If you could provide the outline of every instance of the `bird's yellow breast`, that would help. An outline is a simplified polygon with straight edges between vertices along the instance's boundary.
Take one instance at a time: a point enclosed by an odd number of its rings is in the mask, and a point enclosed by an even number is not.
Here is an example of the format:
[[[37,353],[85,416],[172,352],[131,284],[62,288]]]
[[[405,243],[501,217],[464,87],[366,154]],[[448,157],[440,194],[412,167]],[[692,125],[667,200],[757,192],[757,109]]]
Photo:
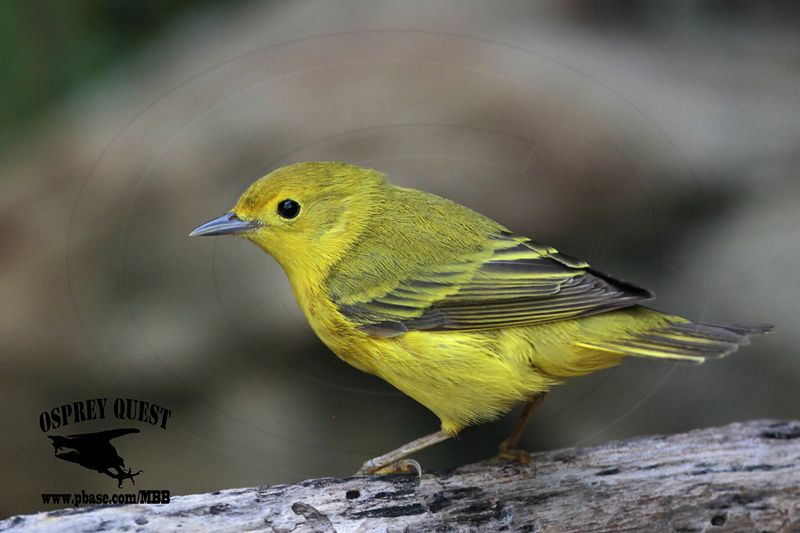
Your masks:
[[[443,429],[455,434],[467,425],[495,419],[536,392],[545,390],[556,381],[552,378],[538,373],[530,363],[530,345],[520,344],[516,348],[507,340],[508,331],[490,331],[469,333],[427,332],[414,331],[392,338],[371,337],[342,316],[334,302],[317,287],[310,285],[304,287],[293,283],[298,302],[314,332],[338,357],[358,369],[380,377],[428,408],[441,419]]]

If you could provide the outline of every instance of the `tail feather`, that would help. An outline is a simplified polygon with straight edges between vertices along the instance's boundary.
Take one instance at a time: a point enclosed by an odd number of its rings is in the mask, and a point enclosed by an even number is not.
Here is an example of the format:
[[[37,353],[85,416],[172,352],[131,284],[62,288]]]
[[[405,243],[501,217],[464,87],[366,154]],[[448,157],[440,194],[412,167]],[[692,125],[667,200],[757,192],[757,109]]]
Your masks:
[[[767,333],[773,329],[771,325],[761,324],[754,325],[693,323],[688,322],[677,322],[616,340],[582,342],[578,344],[585,348],[634,356],[701,363],[708,359],[717,359],[730,354],[741,346],[748,344],[750,336]]]

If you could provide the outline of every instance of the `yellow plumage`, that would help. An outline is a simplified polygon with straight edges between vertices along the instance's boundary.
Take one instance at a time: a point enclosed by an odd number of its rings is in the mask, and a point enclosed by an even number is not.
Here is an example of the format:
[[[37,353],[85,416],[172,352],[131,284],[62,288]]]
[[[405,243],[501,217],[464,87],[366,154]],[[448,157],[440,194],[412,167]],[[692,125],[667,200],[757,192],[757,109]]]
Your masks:
[[[746,341],[747,335],[767,331],[766,326],[720,326],[697,324],[641,306],[653,294],[594,270],[588,264],[524,237],[514,235],[501,225],[461,205],[425,192],[393,186],[378,172],[341,163],[301,163],[282,168],[252,184],[229,214],[198,228],[194,235],[239,233],[276,258],[286,272],[300,306],[317,335],[343,360],[366,372],[376,374],[430,409],[441,419],[443,430],[453,435],[467,425],[491,420],[569,377],[578,376],[617,364],[625,355],[697,362],[727,354]]]

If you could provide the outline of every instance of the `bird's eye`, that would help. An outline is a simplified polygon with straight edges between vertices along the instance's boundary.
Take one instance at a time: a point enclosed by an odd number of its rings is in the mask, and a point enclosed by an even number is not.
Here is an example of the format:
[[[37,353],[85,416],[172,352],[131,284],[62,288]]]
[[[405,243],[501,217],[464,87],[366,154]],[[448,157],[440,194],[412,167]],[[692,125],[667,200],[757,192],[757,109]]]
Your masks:
[[[280,216],[286,219],[292,219],[296,217],[299,213],[301,207],[299,203],[294,200],[290,199],[286,199],[279,202],[277,207],[277,211]]]

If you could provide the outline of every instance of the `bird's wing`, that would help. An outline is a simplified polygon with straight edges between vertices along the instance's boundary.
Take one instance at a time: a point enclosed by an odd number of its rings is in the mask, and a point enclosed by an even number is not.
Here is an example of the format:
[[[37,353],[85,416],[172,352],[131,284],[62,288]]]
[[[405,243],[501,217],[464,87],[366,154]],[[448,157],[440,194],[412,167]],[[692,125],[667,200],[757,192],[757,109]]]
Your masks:
[[[416,330],[437,331],[481,330],[523,326],[591,315],[630,306],[654,297],[650,292],[591,269],[588,264],[560,253],[554,248],[537,244],[526,238],[502,232],[488,240],[490,248],[485,253],[471,254],[447,264],[423,267],[379,296],[349,295],[347,299],[335,300],[341,313],[371,335],[382,337],[392,337]]]
[[[77,434],[68,436],[69,439],[90,440],[94,441],[99,440],[109,441],[115,438],[132,433],[138,433],[141,431],[136,428],[121,428],[119,429],[107,430],[93,433]]]

